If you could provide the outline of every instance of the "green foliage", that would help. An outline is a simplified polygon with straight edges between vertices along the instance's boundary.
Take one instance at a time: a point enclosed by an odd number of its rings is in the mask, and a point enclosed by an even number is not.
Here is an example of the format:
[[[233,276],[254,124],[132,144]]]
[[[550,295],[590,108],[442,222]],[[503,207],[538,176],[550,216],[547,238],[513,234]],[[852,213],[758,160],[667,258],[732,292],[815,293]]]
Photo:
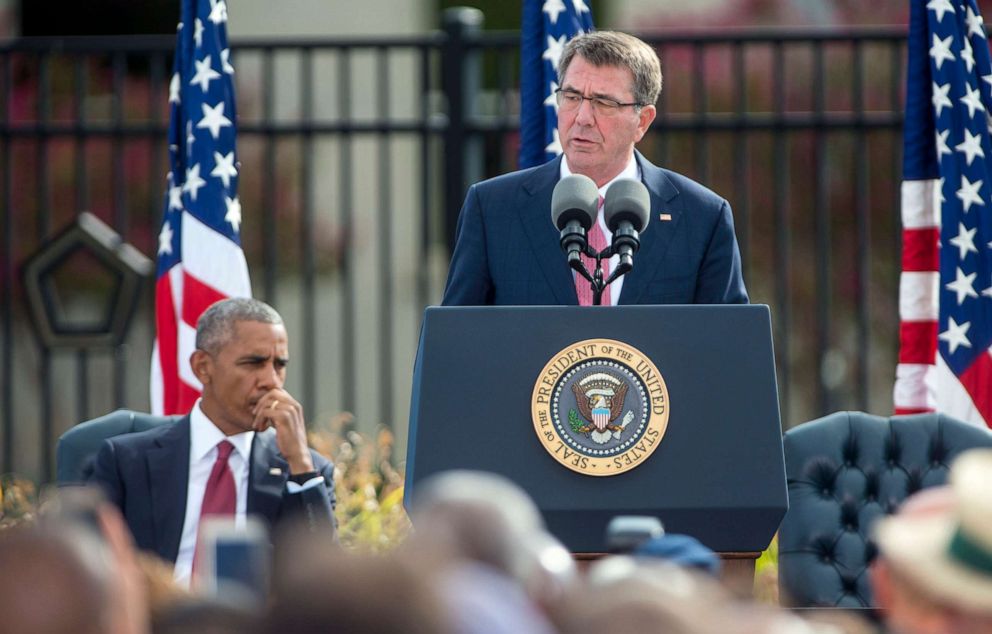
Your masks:
[[[573,432],[578,433],[583,433],[583,429],[586,425],[581,419],[575,409],[570,409],[568,417],[569,423],[571,428]]]
[[[774,605],[779,605],[778,578],[778,546],[776,534],[767,548],[758,559],[755,566],[754,595],[757,601]]]
[[[410,522],[403,507],[403,475],[394,468],[392,460],[394,437],[390,430],[382,428],[373,439],[350,429],[352,418],[350,414],[341,414],[309,434],[311,445],[322,454],[332,457],[335,463],[335,490],[337,502],[336,512],[341,543],[347,548],[377,552],[388,550],[402,541],[410,531]]]
[[[0,477],[0,530],[31,520],[34,516],[38,505],[38,496],[36,487],[32,482],[7,475]]]

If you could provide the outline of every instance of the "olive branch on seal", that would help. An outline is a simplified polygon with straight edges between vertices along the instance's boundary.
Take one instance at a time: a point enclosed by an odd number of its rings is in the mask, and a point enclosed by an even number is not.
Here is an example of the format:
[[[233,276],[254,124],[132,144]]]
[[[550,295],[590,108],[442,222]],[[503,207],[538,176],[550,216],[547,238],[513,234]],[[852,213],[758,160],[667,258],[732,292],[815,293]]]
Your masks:
[[[569,410],[568,419],[572,431],[576,433],[585,433],[588,431],[586,425],[579,416],[576,410],[573,408]]]

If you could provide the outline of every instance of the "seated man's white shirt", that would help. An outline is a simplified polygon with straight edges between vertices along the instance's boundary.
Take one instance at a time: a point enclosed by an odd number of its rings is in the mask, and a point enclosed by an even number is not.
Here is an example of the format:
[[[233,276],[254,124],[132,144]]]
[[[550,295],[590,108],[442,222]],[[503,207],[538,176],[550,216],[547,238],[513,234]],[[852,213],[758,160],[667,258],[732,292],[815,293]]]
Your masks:
[[[217,457],[217,444],[225,439],[235,447],[227,461],[234,478],[236,494],[236,508],[235,521],[238,526],[244,526],[247,506],[247,492],[251,447],[255,432],[249,431],[227,437],[202,413],[199,399],[190,412],[190,464],[185,517],[179,549],[174,571],[174,580],[187,587],[190,580],[202,504],[207,482]]]
[[[613,183],[619,179],[632,179],[642,181],[642,175],[632,152],[629,162],[622,172],[598,190],[601,197],[605,197],[606,192]],[[607,287],[610,291],[610,305],[617,305],[621,292],[625,275],[616,279]],[[608,244],[612,244],[612,233],[606,225],[604,214],[601,210],[597,215],[597,222],[602,230]],[[563,157],[560,166],[560,179],[573,175],[567,164],[567,158]],[[610,275],[620,263],[619,255],[614,255],[608,260]],[[573,280],[578,276],[577,272],[573,271]],[[608,274],[604,277],[608,279]]]

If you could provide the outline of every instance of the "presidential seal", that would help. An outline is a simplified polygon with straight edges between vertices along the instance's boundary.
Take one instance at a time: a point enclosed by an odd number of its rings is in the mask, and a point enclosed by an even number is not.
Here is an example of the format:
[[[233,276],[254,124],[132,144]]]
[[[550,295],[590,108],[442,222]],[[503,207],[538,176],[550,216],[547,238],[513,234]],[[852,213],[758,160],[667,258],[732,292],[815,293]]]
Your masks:
[[[641,465],[656,450],[666,432],[669,415],[669,396],[664,380],[652,361],[635,348],[620,341],[604,339],[592,339],[578,342],[562,350],[549,361],[538,377],[532,394],[532,417],[535,430],[542,444],[555,460],[572,470],[588,475],[599,476],[617,475]]]

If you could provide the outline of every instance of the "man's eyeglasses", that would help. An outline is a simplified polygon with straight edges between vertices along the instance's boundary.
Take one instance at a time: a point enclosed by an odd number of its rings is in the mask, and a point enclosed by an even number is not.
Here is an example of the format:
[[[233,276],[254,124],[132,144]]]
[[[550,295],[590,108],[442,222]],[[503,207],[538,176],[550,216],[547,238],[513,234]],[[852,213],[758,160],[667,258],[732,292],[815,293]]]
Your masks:
[[[628,107],[641,108],[644,104],[636,102],[624,103],[604,97],[595,96],[591,97],[586,97],[577,91],[558,89],[555,92],[557,101],[560,111],[569,112],[577,111],[585,99],[590,101],[594,111],[597,115],[608,116],[613,116],[619,113],[621,108]]]

